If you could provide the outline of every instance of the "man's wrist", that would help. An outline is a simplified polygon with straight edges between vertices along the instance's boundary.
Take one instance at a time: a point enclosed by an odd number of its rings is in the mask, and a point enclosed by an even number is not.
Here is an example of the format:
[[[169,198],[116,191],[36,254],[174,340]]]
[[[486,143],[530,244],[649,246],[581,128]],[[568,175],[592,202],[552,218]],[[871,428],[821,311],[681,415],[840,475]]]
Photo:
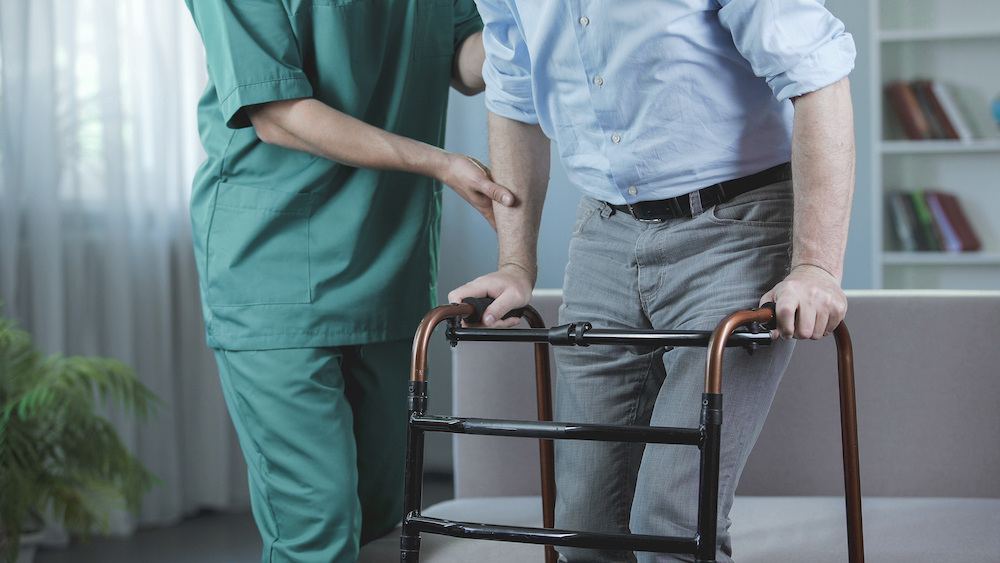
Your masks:
[[[827,275],[839,284],[842,278],[828,268],[818,264],[810,262],[800,262],[792,265],[790,269],[790,273],[799,270],[803,269],[819,271]]]
[[[518,261],[504,261],[498,265],[498,271],[511,268],[519,270],[525,274],[533,286],[537,279],[537,272],[538,270],[537,265],[528,266]]]

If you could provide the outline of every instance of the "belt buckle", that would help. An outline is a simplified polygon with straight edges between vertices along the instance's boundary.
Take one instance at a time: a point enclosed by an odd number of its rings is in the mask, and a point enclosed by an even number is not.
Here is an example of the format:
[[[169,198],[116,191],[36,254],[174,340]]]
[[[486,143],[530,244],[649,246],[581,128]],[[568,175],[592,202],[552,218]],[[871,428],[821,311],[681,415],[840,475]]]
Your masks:
[[[641,222],[654,223],[661,223],[667,220],[691,216],[689,210],[684,208],[690,204],[687,196],[680,196],[656,202],[645,202],[653,204],[649,211],[645,213],[641,211],[641,202],[637,204],[627,204],[630,214],[637,220]],[[655,213],[659,210],[659,214]]]
[[[664,219],[657,217],[642,216],[637,213],[637,207],[632,204],[627,204],[628,209],[633,218],[640,222],[649,223],[662,223]]]

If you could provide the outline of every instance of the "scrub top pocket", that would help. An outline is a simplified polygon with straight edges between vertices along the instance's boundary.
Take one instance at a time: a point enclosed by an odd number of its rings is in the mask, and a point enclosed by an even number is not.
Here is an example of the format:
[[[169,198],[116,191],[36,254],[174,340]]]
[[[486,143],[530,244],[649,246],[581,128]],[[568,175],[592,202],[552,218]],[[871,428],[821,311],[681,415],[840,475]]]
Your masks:
[[[414,35],[413,55],[415,59],[434,57],[451,57],[454,53],[454,6],[452,0],[417,0],[416,7],[416,23]]]
[[[207,242],[207,302],[214,306],[233,306],[310,303],[312,299],[309,240],[310,216],[314,196],[276,191],[220,182],[217,187],[217,195]]]

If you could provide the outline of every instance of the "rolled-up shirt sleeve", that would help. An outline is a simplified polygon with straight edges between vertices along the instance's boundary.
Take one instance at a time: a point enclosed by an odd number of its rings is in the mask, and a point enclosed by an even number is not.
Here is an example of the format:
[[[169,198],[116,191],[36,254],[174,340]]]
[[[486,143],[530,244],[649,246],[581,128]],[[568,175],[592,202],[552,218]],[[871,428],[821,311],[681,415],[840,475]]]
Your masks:
[[[191,3],[192,12],[205,46],[208,73],[216,88],[225,121],[231,129],[251,126],[245,107],[251,105],[280,100],[308,97],[313,96],[313,89],[304,72],[287,13],[279,2],[247,2],[243,0],[201,0]]]
[[[775,0],[764,2],[753,0],[721,0],[720,22],[732,35],[737,49],[750,64],[756,75],[765,78],[777,99],[784,100],[814,91],[834,83],[845,77],[853,70],[856,57],[856,49],[853,38],[845,29],[843,23],[831,14],[820,0]]]
[[[488,109],[497,115],[525,123],[538,123],[534,102],[530,59],[525,41],[514,15],[504,0],[475,0],[484,24],[483,35],[486,58],[483,68],[483,75],[486,85],[485,102]]]

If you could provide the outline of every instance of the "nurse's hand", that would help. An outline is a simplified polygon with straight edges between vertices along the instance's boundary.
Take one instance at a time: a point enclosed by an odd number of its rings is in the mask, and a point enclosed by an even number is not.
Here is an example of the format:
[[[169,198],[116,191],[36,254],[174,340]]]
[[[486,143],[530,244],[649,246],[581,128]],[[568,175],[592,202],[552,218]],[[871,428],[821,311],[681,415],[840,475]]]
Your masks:
[[[466,155],[447,153],[447,163],[438,179],[455,191],[481,213],[495,230],[496,226],[493,211],[493,203],[496,202],[508,207],[514,204],[513,194],[506,188],[492,181],[489,168],[474,158]]]

